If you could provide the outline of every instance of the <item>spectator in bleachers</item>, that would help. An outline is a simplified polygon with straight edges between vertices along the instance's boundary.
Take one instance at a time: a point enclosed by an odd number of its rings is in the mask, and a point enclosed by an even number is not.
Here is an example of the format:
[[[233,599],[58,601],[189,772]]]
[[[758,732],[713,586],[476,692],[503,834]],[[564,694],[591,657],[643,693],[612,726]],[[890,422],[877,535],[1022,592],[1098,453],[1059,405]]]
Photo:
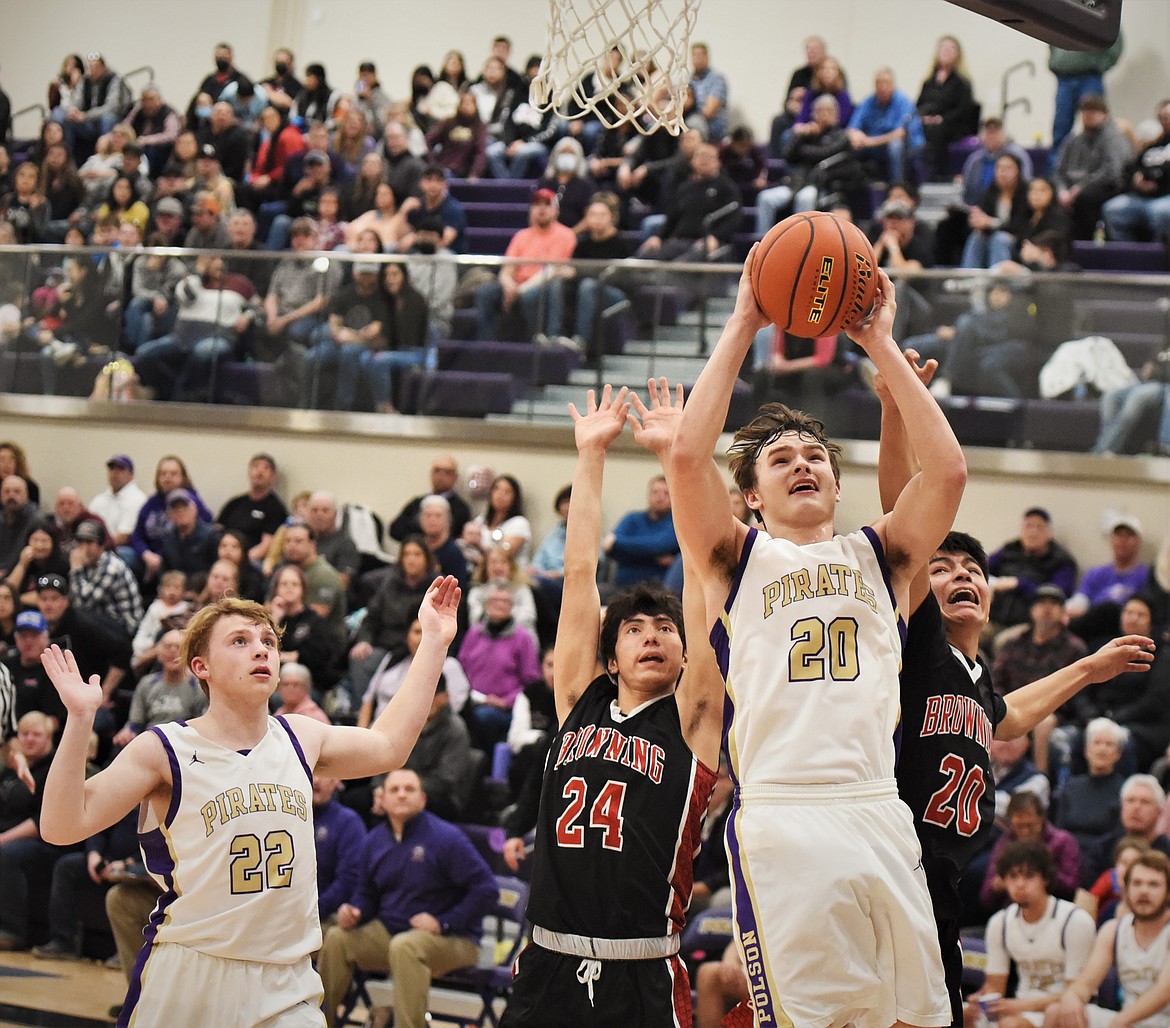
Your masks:
[[[633,247],[617,230],[618,200],[611,192],[597,193],[587,208],[583,230],[578,233],[574,257],[578,261],[610,261],[609,268],[582,269],[575,274],[576,292],[574,338],[585,353],[590,364],[599,361],[605,343],[599,333],[599,316],[602,311],[628,300],[625,292],[614,283],[610,274],[614,263],[632,257]]]
[[[175,141],[181,129],[181,119],[179,114],[163,101],[160,89],[154,83],[150,83],[141,92],[138,103],[133,106],[122,121],[134,131],[138,143],[143,149],[149,166],[154,169],[161,169],[169,158]]]
[[[1009,227],[1015,222],[1022,222],[1027,216],[1027,184],[1023,178],[1020,164],[1011,153],[1004,153],[997,159],[992,183],[977,203],[969,209],[968,222],[970,229],[960,262],[963,268],[990,268],[1001,261],[1011,259],[1013,251],[1013,239]]]
[[[207,192],[214,196],[219,202],[224,220],[236,209],[236,196],[234,182],[225,175],[218,150],[214,144],[205,143],[200,146],[196,161],[195,189],[199,192]]]
[[[10,440],[0,441],[0,482],[9,475],[18,475],[25,481],[29,500],[35,504],[39,504],[40,496],[39,484],[31,477],[29,463],[24,449],[18,444]]]
[[[36,505],[30,501],[27,483],[18,474],[7,474],[0,483],[0,560],[0,576],[6,576],[16,566],[30,534],[39,522],[40,513]]]
[[[526,91],[528,83],[523,75],[509,64],[511,53],[511,40],[506,35],[497,35],[492,41],[488,60],[496,59],[503,63],[506,85],[519,92]],[[473,86],[482,83],[483,79],[482,75],[472,83]]]
[[[851,142],[864,167],[871,172],[870,177],[887,182],[899,182],[908,180],[917,158],[925,146],[925,136],[913,101],[895,86],[894,71],[887,66],[875,72],[874,92],[859,103],[847,121],[847,130]]]
[[[962,189],[962,202],[969,207],[977,204],[993,182],[996,164],[1000,156],[1006,153],[1014,156],[1019,163],[1022,177],[1030,181],[1034,175],[1031,157],[1027,150],[1008,136],[1002,118],[994,115],[982,120],[978,138],[980,143],[965,160],[960,176]]]
[[[499,130],[488,143],[486,150],[488,164],[493,177],[500,179],[522,179],[535,177],[537,173],[543,171],[549,154],[549,148],[560,132],[561,122],[552,108],[540,113],[529,103],[527,85],[501,114]]]
[[[369,361],[363,367],[375,410],[381,413],[396,413],[394,379],[395,370],[419,366],[425,363],[438,337],[438,330],[431,331],[428,301],[414,286],[408,277],[407,269],[400,263],[389,263],[383,268],[382,285],[389,309],[388,346],[371,354]]]
[[[67,148],[61,142],[50,146],[47,151],[39,173],[38,190],[46,199],[52,215],[46,230],[46,241],[61,241],[68,227],[82,223],[85,215],[83,205],[85,198],[85,188]]]
[[[558,220],[576,232],[580,230],[584,219],[585,211],[597,191],[597,186],[589,176],[587,164],[580,143],[569,135],[556,142],[549,157],[548,163],[536,188],[546,188],[556,193],[558,200]]]
[[[420,176],[420,197],[407,197],[402,206],[413,232],[399,240],[399,248],[407,252],[414,247],[417,235],[425,219],[436,217],[442,220],[441,247],[457,253],[465,252],[464,234],[467,222],[463,205],[450,194],[442,165],[432,163],[425,167]]]
[[[1083,854],[1082,885],[1095,883],[1100,875],[1114,866],[1115,861],[1114,850],[1120,840],[1127,835],[1136,837],[1148,844],[1150,848],[1170,856],[1170,838],[1158,831],[1158,822],[1166,804],[1166,795],[1155,777],[1141,773],[1128,776],[1121,788],[1121,812],[1113,831],[1094,848]]]
[[[177,287],[188,274],[187,266],[176,257],[159,254],[148,254],[135,259],[130,268],[130,298],[123,315],[122,343],[125,352],[132,355],[146,342],[167,334],[173,329],[178,310],[176,294]],[[155,232],[146,238],[149,246],[159,247],[168,245],[161,235]]]
[[[366,614],[356,633],[355,641],[349,652],[349,676],[351,691],[356,695],[364,694],[375,669],[388,655],[393,663],[400,659],[407,650],[407,637],[412,624],[416,622],[420,603],[437,571],[435,559],[424,540],[418,536],[409,536],[402,542],[396,565],[386,573],[379,575],[380,584],[367,605]]]
[[[1079,102],[1088,95],[1105,97],[1103,74],[1116,65],[1122,53],[1123,39],[1120,33],[1113,44],[1105,50],[1075,51],[1049,46],[1048,68],[1056,78],[1056,90],[1051,153],[1058,153],[1062,143],[1072,131]]]
[[[469,623],[477,623],[484,617],[486,598],[499,582],[507,583],[512,593],[512,613],[515,620],[535,633],[536,629],[537,612],[532,590],[510,551],[497,545],[488,550],[472,579],[473,586],[467,594],[468,616]]]
[[[742,125],[732,130],[730,134],[719,146],[720,163],[724,173],[745,195],[753,195],[767,185],[768,170],[766,153],[763,147],[755,142],[750,128]]]
[[[807,125],[815,122],[814,105],[819,97],[827,95],[836,100],[838,109],[838,121],[842,126],[847,125],[854,111],[854,105],[849,93],[844,72],[836,58],[826,55],[819,64],[803,97],[800,112],[797,118],[797,125]]]
[[[423,136],[423,153],[426,149],[425,135],[439,122],[453,115],[458,105],[458,99],[461,93],[444,80],[435,80],[429,65],[419,65],[414,68],[411,75],[411,100],[406,112],[413,124]],[[416,140],[412,140],[412,152],[419,153]]]
[[[1088,852],[1098,845],[1101,839],[1112,833],[1120,815],[1121,805],[1120,791],[1125,779],[1117,767],[1129,734],[1110,718],[1100,717],[1092,720],[1085,726],[1083,751],[1087,767],[1086,773],[1071,775],[1060,791],[1055,822],[1057,826],[1072,833],[1083,853]]]
[[[447,501],[450,513],[449,533],[456,536],[461,535],[464,524],[472,518],[470,508],[456,490],[458,479],[458,466],[454,457],[448,454],[438,454],[432,460],[430,470],[430,493],[418,496],[409,501],[388,526],[388,531],[392,539],[402,542],[407,536],[425,531],[421,523],[422,502],[432,496],[439,496]],[[444,574],[453,573],[444,570]]]
[[[132,105],[130,90],[122,78],[108,67],[101,53],[95,52],[88,53],[85,76],[78,84],[80,91],[69,96],[62,95],[60,106],[54,107],[50,114],[51,119],[63,125],[67,145],[79,163],[89,155],[98,138],[111,131]]]
[[[361,818],[356,812],[337,801],[336,795],[342,784],[338,779],[315,775],[312,782],[317,868],[317,887],[319,916],[323,927],[333,922],[337,910],[358,884],[361,871],[361,853],[366,831]]]
[[[1128,912],[1124,897],[1124,881],[1129,869],[1139,855],[1151,851],[1149,846],[1142,838],[1123,836],[1114,847],[1114,866],[1104,871],[1087,890],[1097,904],[1097,923],[1099,927],[1108,921],[1121,916]]]
[[[1044,585],[1056,585],[1066,595],[1074,587],[1077,576],[1077,563],[1074,557],[1053,538],[1050,513],[1042,507],[1033,506],[1024,511],[1019,538],[1009,542],[989,556],[992,593],[991,622],[1000,628],[1027,622],[1032,599],[1038,588]]]
[[[1101,430],[1091,452],[1101,454],[1127,452],[1138,440],[1132,439],[1133,433],[1151,411],[1161,410],[1155,446],[1155,451],[1170,457],[1170,346],[1157,354],[1141,368],[1140,382],[1105,393],[1101,398]]]
[[[19,718],[17,738],[36,786],[32,793],[9,767],[0,772],[0,951],[26,950],[29,941],[30,891],[29,872],[36,868],[42,875],[66,852],[66,848],[51,845],[40,839],[39,824],[44,787],[54,752],[52,722],[44,713],[32,711]]]
[[[139,511],[147,498],[134,480],[134,464],[130,457],[124,454],[114,454],[106,463],[107,489],[93,498],[88,505],[89,509],[105,523],[110,533],[113,545],[118,548],[128,547],[130,536],[134,529]]]
[[[282,46],[273,53],[273,74],[259,82],[269,98],[269,102],[286,112],[291,111],[295,100],[303,88],[302,84],[294,75],[295,61],[293,53]]]
[[[1130,169],[1130,190],[1104,203],[1103,212],[1110,239],[1132,241],[1147,233],[1155,242],[1166,243],[1170,236],[1170,99],[1160,101],[1157,107],[1157,115],[1161,130],[1160,134],[1143,148]]]
[[[386,181],[386,171],[385,162],[381,151],[364,154],[358,167],[356,175],[343,192],[342,210],[347,221],[352,223],[355,218],[375,208],[375,194],[377,187]]]
[[[183,635],[180,629],[171,629],[164,632],[157,644],[157,657],[160,669],[142,678],[135,687],[127,723],[114,737],[114,745],[125,746],[136,736],[157,725],[194,718],[206,712],[208,699],[192,674],[180,659]]]
[[[934,177],[949,178],[949,144],[977,132],[978,105],[974,98],[971,83],[965,67],[961,45],[955,37],[947,35],[939,38],[931,72],[923,84],[917,100],[917,106],[926,139],[928,166]]]
[[[63,725],[67,713],[42,664],[41,655],[50,645],[48,622],[34,604],[34,609],[23,610],[16,616],[13,632],[14,642],[3,661],[11,683],[12,693],[5,701],[14,717],[11,734],[15,734],[15,721],[30,711],[39,711],[53,717],[58,725]],[[0,672],[0,684],[5,676]]]
[[[37,166],[29,162],[24,162],[18,166],[14,174],[12,191],[0,198],[0,219],[6,220],[13,227],[17,243],[23,245],[47,242],[49,237],[50,223],[53,217],[51,207],[39,187]]]
[[[136,179],[123,172],[115,177],[110,189],[109,197],[96,211],[94,217],[99,222],[108,217],[114,217],[121,223],[128,223],[134,225],[144,235],[150,216],[149,208],[141,197]]]
[[[186,586],[186,575],[180,571],[169,571],[160,576],[157,595],[147,608],[132,642],[134,667],[139,672],[154,665],[159,655],[159,641],[168,629],[181,627],[189,616],[191,605],[184,597]]]
[[[379,150],[384,166],[384,175],[394,191],[395,196],[403,200],[419,193],[420,181],[425,165],[423,161],[411,151],[409,144],[409,135],[407,129],[399,118],[392,117],[386,124],[382,134],[382,143]]]
[[[526,568],[531,551],[532,531],[530,522],[524,515],[524,502],[520,482],[511,474],[501,474],[493,478],[485,511],[466,524],[461,537],[464,544],[471,548],[476,565],[493,545],[503,545],[515,554],[520,565]]]
[[[328,930],[319,957],[327,1025],[331,1028],[338,1023],[338,1008],[352,980],[354,969],[389,971],[394,981],[395,1020],[399,1025],[424,1024],[427,992],[432,978],[476,962],[481,919],[496,903],[497,889],[489,867],[462,831],[426,810],[427,798],[417,773],[402,769],[387,774],[381,800],[387,818],[369,833],[363,848],[361,878],[350,898],[337,911],[338,924]],[[413,858],[421,851],[427,859]]]
[[[1066,259],[1072,236],[1072,223],[1058,201],[1052,179],[1037,177],[1028,182],[1026,211],[1006,226],[1005,231],[1012,237],[1014,259],[1019,260],[1025,245],[1057,236],[1060,241],[1059,254],[1053,249],[1054,259],[1058,265]]]
[[[665,477],[656,474],[647,485],[647,509],[626,513],[602,541],[602,549],[616,565],[612,583],[619,588],[652,581],[660,582],[679,552],[672,516],[670,494]]]
[[[825,58],[828,52],[826,41],[821,36],[813,35],[806,38],[803,43],[806,63],[793,71],[785,94],[790,96],[795,89],[808,89],[811,85],[816,72]]]
[[[207,75],[196,90],[196,94],[205,93],[214,101],[218,100],[229,84],[250,81],[246,75],[234,66],[234,53],[231,44],[221,42],[216,45],[213,52],[215,71]]]
[[[557,221],[559,208],[556,194],[552,190],[541,188],[533,194],[529,212],[529,225],[514,235],[505,252],[506,257],[534,259],[531,263],[502,265],[497,279],[486,282],[478,288],[475,298],[477,315],[476,338],[480,340],[499,338],[497,318],[515,311],[521,315],[525,337],[540,342],[563,341],[565,267],[538,263],[545,261],[562,261],[572,257],[576,244],[576,237],[571,229]]]
[[[380,181],[375,188],[372,208],[354,217],[345,227],[346,244],[352,249],[358,235],[367,228],[377,232],[383,252],[392,252],[398,249],[399,243],[410,231],[410,225],[407,219],[407,212],[400,206],[391,186],[386,181]]]
[[[517,622],[513,616],[512,592],[508,582],[492,583],[485,601],[484,619],[471,626],[460,647],[459,660],[471,685],[470,699],[463,713],[471,732],[473,746],[489,754],[495,744],[506,739],[511,720],[512,706],[526,684],[541,675],[538,644],[532,631]]]
[[[359,572],[361,559],[356,545],[344,525],[344,520],[340,517],[337,499],[333,493],[323,490],[318,490],[311,493],[306,510],[306,520],[314,532],[318,552],[341,576],[347,587]]]
[[[252,134],[239,121],[231,104],[220,100],[212,106],[210,118],[205,130],[197,134],[201,155],[206,157],[208,145],[212,146],[224,175],[234,183],[243,182],[247,165],[252,154]]]
[[[300,567],[288,563],[274,574],[268,607],[277,625],[283,627],[281,685],[284,679],[283,668],[291,664],[302,665],[308,674],[308,681],[304,684],[306,695],[316,686],[323,693],[335,684],[338,678],[337,663],[342,651],[336,635],[320,612],[306,605],[308,590],[306,575]],[[290,699],[282,695],[282,701],[289,703]]]
[[[370,132],[371,127],[365,113],[360,106],[351,106],[344,116],[338,119],[333,138],[333,149],[344,160],[343,177],[348,181],[356,174],[362,158],[367,154],[375,152],[376,144]]]
[[[466,63],[462,52],[458,50],[449,50],[445,55],[440,65],[437,80],[446,82],[457,91],[461,91],[471,83],[466,73]]]
[[[391,101],[378,79],[376,65],[370,60],[360,62],[358,69],[358,76],[353,93],[357,109],[364,115],[369,131],[376,136],[380,134],[385,124]]]
[[[87,519],[80,522],[73,533],[73,544],[69,558],[70,597],[79,609],[100,615],[121,626],[129,637],[133,637],[143,616],[142,599],[134,575],[120,557],[110,549],[106,549],[107,533],[102,522]]]
[[[481,177],[486,167],[487,157],[486,151],[488,132],[481,118],[474,94],[468,92],[461,95],[456,114],[436,124],[427,134],[428,151],[441,168],[451,177],[477,179]]]
[[[741,198],[738,188],[722,173],[717,149],[713,144],[699,143],[692,158],[693,177],[680,185],[673,197],[661,229],[645,240],[637,252],[637,256],[661,260],[723,260],[730,254],[733,237],[741,217]]]
[[[711,68],[708,45],[704,43],[692,43],[691,48],[692,73],[689,85],[694,93],[696,110],[702,117],[707,125],[706,139],[715,145],[722,141],[729,127],[728,112],[729,94],[728,83],[725,76]]]
[[[311,63],[306,66],[302,88],[295,100],[293,110],[294,116],[300,118],[304,124],[319,122],[323,125],[330,122],[340,93],[331,87],[327,80],[327,71],[321,63]]]
[[[1104,634],[1111,636],[1116,633],[1121,606],[1133,595],[1142,591],[1148,582],[1150,567],[1141,560],[1142,529],[1140,521],[1131,515],[1118,513],[1110,516],[1106,532],[1109,537],[1112,557],[1109,563],[1091,567],[1084,572],[1076,590],[1066,603],[1066,614],[1073,619],[1074,628],[1091,641]]]
[[[445,674],[440,674],[427,719],[404,767],[418,774],[427,797],[428,807],[438,816],[451,821],[462,821],[468,812],[468,804],[478,783],[475,777],[476,762],[467,725],[453,708]]]
[[[287,121],[287,111],[271,103],[261,113],[259,138],[255,156],[238,192],[240,203],[255,211],[261,204],[278,200],[282,195],[285,170],[291,157],[306,150],[303,135]]]
[[[794,86],[789,91],[780,111],[771,122],[767,152],[770,159],[779,160],[784,158],[792,135],[792,129],[799,117],[807,87],[803,86]]]
[[[194,197],[191,212],[192,226],[183,240],[183,246],[190,249],[230,249],[230,240],[222,213],[224,209],[219,198],[210,192],[200,191]]]
[[[508,767],[508,782],[513,796],[517,798],[530,774],[540,775],[551,740],[558,724],[553,683],[554,670],[553,647],[549,646],[544,649],[541,660],[541,677],[528,683],[515,700],[507,740],[512,754]]]
[[[1059,202],[1072,221],[1073,239],[1091,240],[1101,219],[1104,202],[1124,190],[1126,171],[1133,158],[1133,148],[1116,124],[1103,97],[1096,94],[1081,96],[1078,106],[1081,118],[1082,131],[1066,138],[1056,157],[1053,179],[1058,191]]]
[[[443,495],[431,495],[422,498],[418,515],[419,529],[442,574],[454,576],[460,583],[461,588],[466,592],[469,580],[468,563],[452,529],[456,499],[463,507],[467,507],[457,494]]]
[[[575,90],[569,100],[563,127],[567,137],[577,140],[585,153],[591,153],[604,130],[604,126],[593,109],[584,109],[576,97],[593,97],[599,94],[595,70],[588,70],[581,77]],[[602,74],[612,81],[620,72],[624,58],[620,48],[615,46],[610,49],[605,57],[606,63]]]
[[[285,524],[281,557],[287,563],[299,567],[305,574],[305,604],[324,618],[338,643],[345,638],[346,588],[340,574],[317,552],[316,535],[307,523],[297,520]]]
[[[80,108],[83,101],[83,91],[86,66],[80,54],[70,54],[63,59],[60,71],[48,84],[47,95],[48,105],[51,111],[61,108],[63,112]],[[61,130],[62,138],[64,138],[63,126],[65,118],[51,119]]]
[[[282,661],[277,692],[282,705],[273,713],[279,717],[295,714],[308,717],[326,724],[331,724],[329,717],[312,698],[314,678],[309,668],[295,659],[283,660],[285,655],[282,650]],[[278,592],[273,601],[274,605],[284,583],[278,581],[277,586]],[[281,574],[295,574],[295,569],[285,568]],[[313,612],[308,612],[315,617],[320,620]],[[299,643],[295,652],[301,648]]]
[[[175,529],[167,515],[167,498],[173,490],[183,488],[195,497],[199,519],[209,523],[213,522],[213,515],[203,502],[193,484],[181,457],[167,455],[159,459],[154,478],[154,493],[147,497],[140,510],[130,543],[138,556],[143,577],[148,581],[153,580],[161,570],[162,562],[161,552],[165,541]]]
[[[623,161],[618,167],[613,182],[622,200],[626,223],[634,227],[647,211],[659,212],[660,220],[674,188],[691,175],[691,158],[702,134],[692,129],[686,129],[676,137],[660,127],[647,134],[642,134],[623,155]],[[559,141],[554,150],[554,161],[559,150],[571,142],[568,138]]]
[[[166,501],[167,516],[174,529],[163,541],[161,554],[163,571],[182,570],[189,580],[196,574],[207,572],[217,558],[218,532],[211,524],[200,519],[195,496],[190,490],[180,487],[167,494]]]
[[[41,575],[53,573],[67,576],[69,572],[69,559],[59,544],[54,524],[49,517],[38,521],[29,533],[26,544],[22,547],[18,560],[5,579],[23,606],[36,606],[36,581]]]
[[[765,191],[756,201],[761,213],[770,208],[768,216],[775,220],[787,204],[784,189],[791,193],[792,213],[818,209],[825,203],[839,205],[843,202],[851,208],[860,208],[866,187],[864,173],[854,154],[848,135],[841,123],[839,106],[835,98],[826,94],[817,98],[813,105],[813,120],[795,125],[787,157],[790,175],[790,184]],[[764,223],[758,219],[758,227]]]

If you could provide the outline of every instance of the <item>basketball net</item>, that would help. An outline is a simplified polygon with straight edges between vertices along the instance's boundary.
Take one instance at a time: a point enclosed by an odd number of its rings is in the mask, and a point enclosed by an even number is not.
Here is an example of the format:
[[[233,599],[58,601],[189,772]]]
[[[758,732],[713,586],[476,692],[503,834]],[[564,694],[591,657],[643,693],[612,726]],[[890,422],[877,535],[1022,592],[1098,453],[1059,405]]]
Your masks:
[[[662,126],[676,136],[684,129],[683,108],[689,78],[689,43],[701,0],[549,0],[547,51],[530,90],[530,103],[540,111],[554,110],[562,118],[575,119],[594,114],[607,129],[629,122],[642,134],[650,134]],[[612,51],[619,50],[622,61],[615,70]]]

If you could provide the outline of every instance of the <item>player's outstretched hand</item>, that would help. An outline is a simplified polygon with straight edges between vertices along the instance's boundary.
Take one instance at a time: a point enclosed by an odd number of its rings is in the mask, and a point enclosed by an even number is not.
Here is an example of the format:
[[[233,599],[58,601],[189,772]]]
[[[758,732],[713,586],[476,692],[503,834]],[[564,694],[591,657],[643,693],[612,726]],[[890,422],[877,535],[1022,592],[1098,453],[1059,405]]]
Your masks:
[[[878,298],[873,309],[868,316],[851,326],[847,331],[848,336],[868,353],[872,347],[877,346],[892,340],[892,327],[897,308],[894,285],[892,281],[885,271],[879,268],[877,272],[878,276]]]
[[[457,613],[461,595],[461,590],[454,576],[437,577],[428,590],[419,609],[419,620],[424,636],[432,635],[448,646],[453,640],[457,631]]]
[[[939,366],[938,361],[932,358],[919,365],[920,355],[913,347],[903,351],[904,358],[924,386],[929,386],[935,375]],[[883,403],[890,402],[892,398],[886,386],[884,376],[878,371],[874,376],[872,386],[875,393]]]
[[[583,415],[572,402],[567,406],[574,422],[575,442],[579,452],[595,449],[605,450],[620,435],[629,414],[630,406],[627,387],[622,386],[614,396],[612,385],[606,384],[599,403],[594,390],[588,390],[586,411]]]
[[[667,378],[662,376],[659,380],[649,379],[647,383],[649,407],[634,393],[629,394],[634,411],[627,416],[637,444],[661,457],[668,452],[677,432],[683,411],[683,387],[681,383],[675,385],[673,398]]]
[[[759,242],[752,246],[744,263],[738,287],[735,305],[732,317],[744,320],[753,333],[772,323],[770,318],[761,309],[754,292],[751,279],[752,267],[758,254]]]
[[[69,715],[82,718],[92,718],[103,702],[104,698],[99,676],[94,674],[87,683],[82,677],[72,652],[53,644],[41,654],[42,664],[54,685]]]
[[[1148,671],[1153,660],[1156,647],[1153,639],[1138,635],[1128,635],[1111,640],[1094,653],[1082,658],[1088,665],[1091,683],[1099,683],[1107,681],[1125,672],[1141,672]]]

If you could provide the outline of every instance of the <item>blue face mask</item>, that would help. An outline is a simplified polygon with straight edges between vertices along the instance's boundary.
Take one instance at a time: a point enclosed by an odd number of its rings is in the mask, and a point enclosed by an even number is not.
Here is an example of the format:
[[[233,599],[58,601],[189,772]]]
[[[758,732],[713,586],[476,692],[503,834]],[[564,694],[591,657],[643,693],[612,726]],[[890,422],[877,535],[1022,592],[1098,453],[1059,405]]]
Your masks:
[[[210,117],[211,111],[211,106],[200,106],[195,109],[195,116],[201,119],[206,119]]]

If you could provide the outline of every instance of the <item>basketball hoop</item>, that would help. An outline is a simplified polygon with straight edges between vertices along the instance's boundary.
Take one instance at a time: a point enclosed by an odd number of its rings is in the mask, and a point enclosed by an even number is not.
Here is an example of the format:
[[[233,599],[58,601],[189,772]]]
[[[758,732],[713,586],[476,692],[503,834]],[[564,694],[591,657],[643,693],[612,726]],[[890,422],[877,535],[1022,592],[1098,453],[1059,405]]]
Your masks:
[[[689,78],[689,44],[701,0],[549,0],[548,48],[531,88],[530,103],[540,111],[553,110],[564,119],[577,119],[593,113],[607,129],[631,122],[642,135],[663,127],[676,136],[684,129],[683,108]],[[622,59],[615,68],[615,49]],[[585,85],[591,74],[592,89]]]

